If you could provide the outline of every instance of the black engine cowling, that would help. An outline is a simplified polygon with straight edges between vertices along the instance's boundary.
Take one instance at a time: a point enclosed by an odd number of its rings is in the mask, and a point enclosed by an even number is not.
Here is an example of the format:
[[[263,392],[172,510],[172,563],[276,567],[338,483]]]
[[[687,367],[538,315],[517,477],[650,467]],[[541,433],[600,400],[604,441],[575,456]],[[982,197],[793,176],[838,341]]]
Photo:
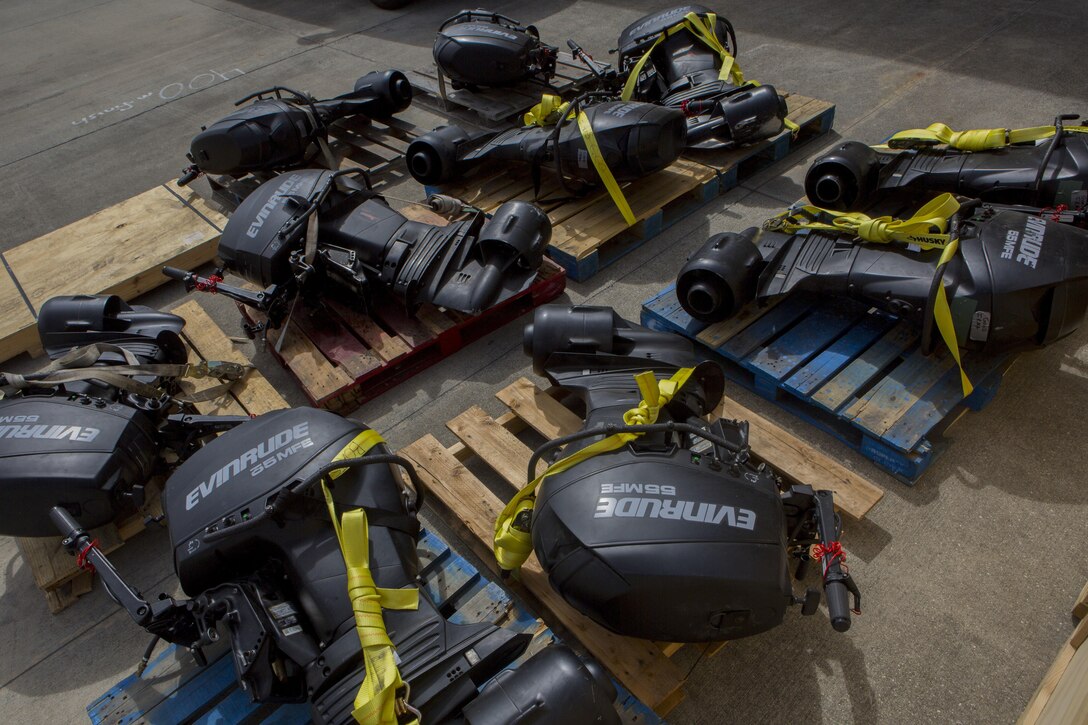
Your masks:
[[[467,87],[508,85],[537,75],[546,82],[555,72],[557,48],[541,43],[536,28],[522,25],[516,21],[499,14],[480,10],[466,10],[446,20],[440,27],[434,43],[433,52],[435,63],[443,74],[451,80],[455,88]]]
[[[703,417],[717,407],[723,392],[723,375],[716,363],[697,364],[690,343],[677,336],[648,330],[621,319],[610,308],[546,306],[539,308],[525,335],[525,351],[533,358],[535,370],[585,402],[584,431],[538,449],[537,456],[565,442],[562,460],[600,440],[608,426],[625,433],[625,413],[639,406],[641,394],[633,376],[649,371],[660,382],[687,368],[692,372],[643,435],[548,475],[540,482],[531,516],[532,545],[551,583],[571,605],[604,626],[620,634],[663,641],[692,642],[731,639],[753,635],[778,625],[794,599],[788,563],[807,535],[829,541],[837,536],[828,492],[813,493],[809,487],[784,488],[769,468],[748,462],[747,423],[720,420],[709,426]],[[844,588],[854,583],[833,568],[826,581],[835,629],[849,628]]]

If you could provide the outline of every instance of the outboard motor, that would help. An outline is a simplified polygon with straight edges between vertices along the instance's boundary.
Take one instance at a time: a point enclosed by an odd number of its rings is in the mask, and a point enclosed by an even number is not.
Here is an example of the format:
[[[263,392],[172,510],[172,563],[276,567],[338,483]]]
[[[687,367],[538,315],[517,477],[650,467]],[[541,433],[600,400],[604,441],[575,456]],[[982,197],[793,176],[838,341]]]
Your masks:
[[[938,193],[946,192],[979,199],[992,204],[1045,207],[1061,221],[1088,224],[1088,133],[1064,129],[1063,121],[1076,119],[1074,114],[1056,118],[1053,134],[1041,141],[1030,141],[971,151],[946,146],[935,148],[938,141],[912,138],[910,131],[895,135],[888,142],[888,148],[873,148],[858,142],[844,142],[814,162],[805,176],[805,193],[816,206],[845,211],[860,210],[885,199],[908,201],[929,198]]]
[[[176,572],[188,601],[162,597],[150,604],[125,583],[85,532],[61,507],[53,509],[53,519],[76,551],[81,551],[102,575],[105,585],[138,623],[156,635],[198,653],[227,635],[238,683],[257,703],[310,702],[314,723],[343,725],[353,722],[354,699],[371,665],[364,658],[339,537],[361,536],[369,560],[356,564],[352,587],[366,589],[364,569],[380,589],[418,593],[417,516],[424,492],[410,463],[390,452],[376,432],[326,411],[298,407],[265,414],[213,440],[178,469],[167,484],[164,499]],[[528,722],[514,715],[529,711],[545,714],[540,723],[590,722],[619,723],[607,697],[615,692],[598,668],[581,665],[565,648],[548,649],[514,672],[503,673],[479,695],[477,691],[524,651],[531,637],[486,623],[452,624],[423,594],[414,608],[383,605],[379,616],[395,650],[396,667],[407,686],[395,691],[398,722],[489,724]],[[366,522],[341,515],[362,509]],[[394,466],[406,472],[412,485],[405,485]],[[334,515],[344,528],[342,535],[333,525]],[[554,713],[571,716],[566,720],[546,716]]]
[[[682,110],[688,118],[688,148],[711,149],[738,146],[774,136],[783,130],[788,108],[773,86],[746,82],[733,60],[738,53],[735,32],[730,22],[701,5],[686,5],[650,14],[630,25],[621,33],[618,43],[620,73],[628,78],[623,98],[654,103]],[[726,80],[720,77],[724,63],[730,63],[732,70]],[[714,49],[709,43],[716,43],[721,50]],[[697,27],[692,28],[691,17],[695,19]],[[698,35],[705,30],[708,38]]]
[[[179,334],[185,322],[181,317],[130,304],[112,296],[56,296],[42,305],[37,322],[41,343],[53,362],[44,372],[26,375],[0,375],[0,385],[15,386],[17,395],[0,400],[0,517],[0,534],[14,536],[56,536],[56,530],[49,518],[50,508],[62,506],[86,528],[101,526],[143,504],[145,483],[168,468],[163,453],[166,449],[183,458],[199,447],[202,438],[246,419],[239,417],[210,418],[196,415],[192,407],[181,402],[177,379],[187,367],[187,352]],[[213,362],[202,367],[209,374],[227,379],[241,377],[241,366]]]
[[[278,86],[249,95],[236,102],[236,107],[253,100],[252,103],[206,127],[192,140],[188,157],[192,164],[184,170],[177,183],[182,187],[190,183],[203,173],[242,176],[248,173],[268,173],[304,167],[318,160],[327,142],[329,125],[336,120],[352,116],[387,118],[409,106],[412,99],[412,88],[407,78],[400,70],[369,73],[356,81],[353,91],[328,100],[317,100],[308,94]]]
[[[424,302],[475,315],[529,288],[535,279],[551,234],[550,220],[539,208],[527,202],[513,201],[501,205],[490,218],[478,212],[469,220],[439,226],[409,220],[391,208],[381,196],[355,183],[351,172],[304,170],[284,174],[267,182],[246,198],[228,221],[219,244],[219,255],[226,269],[265,289],[258,292],[223,284],[220,277],[206,278],[168,267],[163,272],[186,283],[187,288],[215,291],[266,313],[273,328],[282,324],[296,295],[312,297],[333,294],[358,307],[366,307],[373,294],[395,297],[412,311]],[[307,240],[308,228],[316,226],[316,238]]]
[[[426,185],[437,185],[458,179],[472,167],[481,163],[499,165],[513,162],[553,171],[566,187],[571,181],[584,187],[600,185],[601,179],[590,157],[577,122],[563,113],[555,125],[522,127],[500,133],[482,142],[457,126],[443,126],[414,140],[408,147],[406,161],[409,171],[417,181]],[[612,175],[618,182],[631,181],[667,167],[679,157],[685,146],[685,119],[680,111],[642,103],[609,101],[591,105],[584,108],[602,157]]]
[[[961,348],[995,352],[1013,347],[1046,345],[1078,329],[1088,306],[1088,232],[1038,216],[974,204],[965,205],[952,217],[948,237],[959,240],[957,252],[941,265],[942,249],[917,250],[900,243],[869,244],[849,233],[812,230],[791,234],[776,230],[780,218],[771,220],[762,232],[752,227],[740,233],[716,234],[690,258],[677,277],[677,296],[684,309],[694,318],[708,322],[729,318],[750,302],[803,291],[857,298],[914,323],[922,330],[923,351],[931,351],[938,336],[933,323],[938,290],[943,285]]]
[[[537,79],[546,85],[556,71],[557,48],[541,43],[537,29],[533,25],[523,26],[517,21],[500,14],[481,10],[464,10],[447,20],[440,26],[433,48],[434,60],[441,73],[450,79],[455,89],[510,85],[526,79]]]
[[[697,364],[691,343],[678,336],[646,329],[620,318],[610,307],[538,307],[523,344],[536,372],[581,399],[585,407],[583,431],[549,442],[534,452],[528,470],[533,478],[539,460],[551,461],[550,468],[509,503],[496,526],[496,555],[501,567],[514,570],[533,549],[554,588],[573,607],[618,634],[669,642],[696,642],[734,639],[759,633],[779,625],[789,605],[803,602],[803,614],[815,613],[821,597],[817,589],[797,598],[790,582],[790,559],[800,561],[799,577],[809,559],[809,546],[817,543],[832,625],[841,632],[851,625],[848,591],[855,594],[855,612],[861,599],[844,566],[832,493],[801,485],[786,487],[770,468],[750,462],[747,422],[719,420],[709,425],[704,418],[722,401],[724,378],[716,363]]]

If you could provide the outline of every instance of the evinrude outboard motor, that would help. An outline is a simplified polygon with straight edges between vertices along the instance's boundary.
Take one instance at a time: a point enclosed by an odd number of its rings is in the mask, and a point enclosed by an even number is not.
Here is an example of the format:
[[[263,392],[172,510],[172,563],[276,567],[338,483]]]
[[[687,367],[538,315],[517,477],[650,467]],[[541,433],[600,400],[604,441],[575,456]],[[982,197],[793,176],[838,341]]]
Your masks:
[[[464,10],[447,20],[440,26],[433,48],[433,56],[438,69],[450,80],[455,89],[482,86],[504,86],[534,77],[546,85],[556,70],[557,48],[541,43],[537,29],[533,25],[525,26],[517,21],[500,14],[482,10]]]
[[[416,590],[420,565],[416,548],[423,489],[410,463],[390,452],[375,432],[327,411],[299,408],[267,413],[213,440],[178,469],[167,484],[164,501],[177,576],[189,600],[160,599],[151,604],[129,587],[63,508],[53,509],[53,517],[74,550],[81,551],[102,575],[104,584],[140,625],[171,642],[200,651],[227,635],[238,681],[255,703],[310,702],[314,723],[342,725],[353,722],[354,700],[367,673],[349,590],[349,576],[332,517],[362,508],[368,525],[349,532],[347,516],[342,520],[344,539],[354,533],[364,537],[370,575],[381,590]],[[565,649],[538,656],[537,666],[503,675],[478,696],[477,690],[524,651],[531,637],[486,623],[451,624],[423,594],[416,608],[383,607],[380,615],[396,653],[396,667],[408,687],[396,692],[399,722],[497,724],[527,721],[499,716],[522,712],[571,714],[572,720],[544,719],[535,722],[619,722],[606,697],[615,692],[601,671],[574,661]],[[401,480],[394,465],[409,475],[410,487]],[[356,572],[353,587],[366,587]]]
[[[143,504],[144,487],[152,476],[167,470],[162,453],[166,448],[183,458],[197,448],[202,438],[246,419],[239,417],[202,417],[170,397],[179,391],[174,376],[186,367],[187,353],[179,334],[185,322],[178,316],[128,304],[116,296],[69,296],[52,298],[41,306],[37,323],[42,345],[54,363],[42,373],[0,376],[0,384],[15,386],[19,393],[0,402],[0,534],[15,536],[56,536],[48,511],[61,505],[86,528],[98,527]],[[204,367],[209,374],[238,378],[241,367],[221,363],[218,371]],[[157,367],[136,375],[121,373],[148,364]]]
[[[687,5],[657,12],[646,16],[627,27],[620,35],[618,43],[620,73],[629,78],[624,97],[680,109],[688,116],[688,148],[709,149],[737,146],[773,136],[782,131],[788,110],[785,101],[772,86],[744,82],[738,70],[727,79],[719,78],[725,59],[689,26],[667,34],[693,14],[729,57],[730,64],[738,53],[735,32],[730,22],[701,5]],[[648,58],[642,66],[637,66],[648,53]]]
[[[952,219],[949,236],[960,240],[955,255],[941,266],[941,249],[918,251],[901,244],[866,244],[850,234],[811,230],[794,234],[750,228],[740,233],[716,234],[690,258],[677,277],[677,296],[683,308],[696,319],[711,322],[732,317],[747,303],[799,291],[854,297],[916,323],[922,332],[923,351],[930,352],[939,337],[933,321],[938,288],[943,285],[961,348],[995,351],[1025,345],[1046,345],[1078,329],[1088,306],[1088,232],[1044,218],[1013,211],[991,209],[976,202],[962,207]]]
[[[577,122],[562,114],[557,124],[549,126],[525,126],[500,133],[483,142],[456,126],[444,126],[417,138],[408,147],[406,161],[409,171],[418,182],[428,185],[436,185],[456,179],[481,162],[497,165],[514,162],[551,170],[566,184],[571,180],[583,186],[601,184],[601,179],[590,157]],[[642,103],[609,101],[583,107],[603,159],[617,182],[630,181],[667,167],[676,160],[684,149],[686,129],[684,115],[677,110]]]
[[[400,70],[369,73],[356,81],[353,91],[328,100],[317,100],[305,93],[278,86],[249,95],[236,102],[236,107],[253,100],[254,102],[204,128],[192,141],[188,157],[192,164],[184,170],[177,183],[184,187],[202,173],[238,176],[256,172],[274,172],[303,167],[318,159],[327,140],[329,125],[336,120],[352,116],[387,118],[409,106],[412,99],[412,88],[407,78]]]
[[[479,212],[470,219],[442,227],[404,218],[377,194],[353,182],[352,172],[305,170],[284,174],[266,182],[245,199],[228,221],[217,250],[226,268],[265,290],[256,292],[222,284],[220,280],[166,267],[164,274],[186,282],[187,288],[211,289],[266,313],[273,328],[281,325],[295,296],[339,295],[346,303],[366,307],[371,295],[379,293],[399,299],[411,310],[425,303],[473,314],[492,307],[528,288],[534,282],[551,234],[550,220],[539,208],[527,202],[513,201],[501,205],[489,219]],[[316,222],[316,238],[307,240],[308,228]]]
[[[610,307],[538,307],[523,344],[536,372],[585,402],[584,430],[548,443],[534,453],[528,470],[536,477],[536,463],[563,449],[535,490],[535,506],[526,489],[506,508],[497,526],[496,555],[504,569],[521,563],[511,555],[522,543],[528,556],[528,538],[554,589],[572,606],[616,633],[661,641],[692,642],[734,639],[756,634],[780,624],[788,605],[803,602],[806,615],[816,611],[821,595],[814,589],[803,599],[794,596],[789,570],[791,558],[808,561],[810,544],[822,543],[821,564],[832,624],[840,632],[851,626],[847,590],[860,595],[842,564],[832,493],[798,485],[786,488],[769,467],[750,462],[746,422],[723,420],[708,424],[703,417],[716,408],[723,394],[723,373],[715,363],[697,364],[691,343],[678,336],[646,329],[620,318]]]
[[[1056,119],[1053,135],[1046,139],[975,151],[964,151],[953,148],[931,148],[935,143],[891,138],[887,148],[875,149],[858,142],[845,142],[814,162],[806,175],[805,192],[812,203],[822,207],[847,211],[860,210],[883,199],[915,200],[946,192],[979,199],[989,203],[1035,207],[1066,207],[1070,221],[1088,223],[1088,133],[1067,131],[1063,126],[1063,121],[1076,119],[1077,115],[1063,115]]]

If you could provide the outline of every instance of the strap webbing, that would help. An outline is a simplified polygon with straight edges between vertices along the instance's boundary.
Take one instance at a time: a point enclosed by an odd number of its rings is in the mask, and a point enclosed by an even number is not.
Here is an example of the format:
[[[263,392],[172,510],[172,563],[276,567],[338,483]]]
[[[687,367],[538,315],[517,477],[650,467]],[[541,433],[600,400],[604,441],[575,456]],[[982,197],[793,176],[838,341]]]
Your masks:
[[[632,68],[621,94],[621,99],[626,101],[631,99],[643,68],[652,53],[660,43],[675,33],[687,31],[718,54],[722,64],[719,73],[719,80],[728,80],[732,85],[739,86],[744,84],[744,76],[735,59],[721,43],[715,32],[717,17],[715,13],[708,13],[705,20],[699,15],[693,12],[687,14],[682,21],[664,30]]]
[[[3,374],[9,384],[18,389],[34,387],[54,387],[62,384],[86,380],[96,380],[126,391],[150,398],[158,398],[165,394],[163,389],[132,379],[136,376],[147,376],[198,379],[208,377],[228,381],[195,393],[174,395],[173,399],[183,403],[196,403],[212,400],[224,394],[253,367],[228,361],[203,361],[193,364],[141,364],[136,356],[123,346],[107,343],[97,343],[75,349],[50,364],[40,372],[26,375],[11,373]],[[94,366],[106,352],[121,355],[127,364]]]
[[[673,34],[686,30],[718,54],[722,64],[719,73],[719,80],[727,81],[734,86],[741,86],[745,84],[744,75],[735,59],[721,43],[715,32],[717,17],[715,13],[708,13],[705,19],[693,12],[687,14],[682,21],[662,32],[633,67],[626,81],[620,99],[626,101],[631,99],[638,82],[638,78],[651,55],[658,45]],[[783,124],[795,137],[801,128],[788,118],[783,118]],[[749,85],[760,86],[759,81],[749,80]]]
[[[418,608],[418,589],[414,587],[403,589],[385,589],[376,586],[369,564],[369,539],[366,513],[361,507],[347,512],[338,518],[334,501],[326,483],[322,480],[322,490],[347,569],[348,596],[351,601],[365,666],[365,676],[354,701],[353,718],[361,725],[394,725],[418,722],[418,717],[404,718],[411,710],[407,703],[409,687],[403,681],[397,668],[395,651],[385,625],[381,609],[412,610]],[[385,442],[377,432],[368,430],[362,432],[334,457],[333,462],[364,456],[374,445]],[[329,478],[338,478],[346,469],[330,471]]]
[[[1015,129],[998,128],[955,131],[945,124],[937,122],[924,129],[912,129],[899,132],[893,135],[886,144],[889,148],[903,149],[944,145],[964,151],[978,151],[1002,148],[1014,144],[1031,142],[1051,137],[1056,133],[1056,126],[1043,126]],[[1088,126],[1063,126],[1063,133],[1088,133]]]
[[[909,219],[901,220],[888,216],[871,218],[862,213],[844,213],[808,205],[788,210],[766,222],[764,228],[791,234],[804,230],[812,230],[852,234],[862,241],[882,244],[896,242],[916,245],[923,249],[943,249],[937,266],[938,274],[943,273],[944,266],[954,257],[960,241],[947,233],[949,219],[959,210],[959,203],[952,194],[942,194],[923,206]],[[942,338],[952,355],[959,369],[963,396],[967,397],[974,390],[961,361],[958,338],[952,318],[949,302],[943,284],[939,284],[934,301],[934,319]]]
[[[514,526],[518,517],[530,514],[535,504],[535,491],[546,477],[566,470],[599,454],[619,449],[645,434],[637,432],[619,432],[604,438],[554,463],[543,473],[523,487],[507,504],[496,520],[494,543],[495,557],[501,569],[513,572],[524,563],[532,551],[531,533],[524,527]],[[649,425],[656,421],[661,409],[675,396],[691,376],[694,368],[682,368],[667,380],[657,380],[653,371],[646,371],[633,376],[643,397],[638,406],[627,411],[623,418],[626,425]]]
[[[577,110],[576,120],[582,139],[593,165],[615,205],[629,226],[635,225],[637,220],[617,181],[608,166],[597,143],[590,119],[585,112]],[[571,119],[570,110],[571,104],[552,94],[544,94],[540,102],[526,112],[523,119],[526,125],[534,125],[542,127],[558,123],[564,116]]]
[[[959,203],[952,194],[942,194],[929,202],[908,219],[902,220],[887,216],[873,218],[861,212],[845,213],[808,205],[792,208],[767,221],[764,228],[783,231],[790,234],[807,229],[851,234],[866,242],[879,243],[899,242],[916,245],[924,249],[946,248],[951,241],[947,232],[949,218],[959,209]]]

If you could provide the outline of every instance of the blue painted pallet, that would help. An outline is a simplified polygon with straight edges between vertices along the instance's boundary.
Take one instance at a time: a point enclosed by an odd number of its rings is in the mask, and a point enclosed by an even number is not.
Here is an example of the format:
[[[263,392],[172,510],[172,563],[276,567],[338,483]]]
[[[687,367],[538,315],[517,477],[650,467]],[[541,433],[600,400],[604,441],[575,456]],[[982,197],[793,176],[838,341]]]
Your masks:
[[[572,199],[551,180],[546,180],[536,195],[530,174],[523,169],[508,169],[492,166],[458,184],[439,187],[425,187],[428,194],[441,193],[455,196],[490,212],[505,202],[516,199],[529,200],[539,197],[539,204],[548,214],[554,227],[548,255],[563,267],[570,280],[585,281],[718,196],[735,187],[754,174],[788,155],[802,144],[831,130],[834,121],[835,105],[794,94],[788,97],[789,118],[800,126],[797,135],[785,131],[770,139],[728,151],[692,151],[666,169],[623,186],[624,193],[638,223],[628,228],[607,194],[601,192],[587,197]],[[558,196],[565,198],[559,201],[547,201]]]
[[[947,350],[923,356],[916,329],[895,317],[852,300],[794,294],[760,310],[750,306],[734,319],[710,325],[693,320],[680,306],[672,284],[642,304],[641,323],[650,328],[680,333],[696,342],[705,355],[722,363],[728,377],[848,444],[907,484],[914,484],[945,447],[942,434],[966,409],[981,410],[994,396],[1016,355],[966,355],[964,362],[975,391],[964,399],[957,369]]]
[[[224,638],[220,648],[207,652],[210,664],[205,667],[198,666],[187,651],[171,645],[151,661],[141,678],[131,675],[88,704],[87,711],[92,725],[128,725],[139,723],[170,725],[183,722],[195,725],[302,725],[311,721],[308,704],[264,705],[253,703],[237,685],[234,669]],[[512,667],[558,639],[526,608],[513,600],[499,584],[491,581],[435,534],[425,531],[420,540],[422,591],[455,623],[490,621],[517,632],[532,633],[533,639],[528,650]],[[618,693],[617,704],[625,723],[664,723],[650,709],[616,683]]]

